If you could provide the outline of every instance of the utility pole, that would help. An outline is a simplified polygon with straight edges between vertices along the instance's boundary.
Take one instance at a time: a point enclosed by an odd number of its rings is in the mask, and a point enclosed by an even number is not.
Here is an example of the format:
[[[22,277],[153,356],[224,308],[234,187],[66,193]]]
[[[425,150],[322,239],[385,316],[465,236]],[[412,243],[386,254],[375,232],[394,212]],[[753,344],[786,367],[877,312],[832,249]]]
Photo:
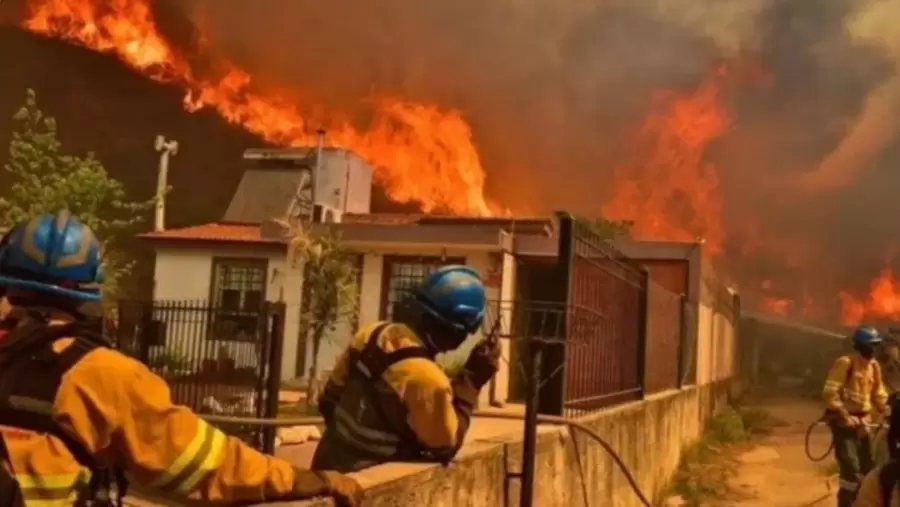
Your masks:
[[[165,199],[167,188],[167,180],[170,156],[177,155],[179,145],[177,141],[171,140],[167,140],[161,135],[157,135],[155,142],[155,150],[160,153],[160,158],[158,166],[154,229],[158,232],[165,230]]]

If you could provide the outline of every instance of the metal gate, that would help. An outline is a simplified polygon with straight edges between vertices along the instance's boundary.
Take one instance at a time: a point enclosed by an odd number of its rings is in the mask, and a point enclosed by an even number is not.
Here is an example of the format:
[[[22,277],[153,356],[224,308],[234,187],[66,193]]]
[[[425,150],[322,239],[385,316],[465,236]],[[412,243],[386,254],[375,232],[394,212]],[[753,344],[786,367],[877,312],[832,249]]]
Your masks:
[[[187,406],[198,413],[261,418],[277,417],[280,383],[285,307],[284,303],[265,302],[257,311],[238,312],[213,305],[206,301],[160,301],[138,302],[121,302],[115,316],[105,325],[121,351],[135,357],[168,382],[174,403]],[[274,451],[274,428],[265,429],[234,426],[221,429],[243,439],[260,450]]]
[[[542,375],[546,388],[541,392],[540,412],[574,416],[626,401],[643,397],[648,274],[645,268],[627,257],[612,246],[589,225],[566,213],[558,213],[559,225],[558,270],[560,292],[559,299],[564,302],[564,339],[556,343],[545,345]]]

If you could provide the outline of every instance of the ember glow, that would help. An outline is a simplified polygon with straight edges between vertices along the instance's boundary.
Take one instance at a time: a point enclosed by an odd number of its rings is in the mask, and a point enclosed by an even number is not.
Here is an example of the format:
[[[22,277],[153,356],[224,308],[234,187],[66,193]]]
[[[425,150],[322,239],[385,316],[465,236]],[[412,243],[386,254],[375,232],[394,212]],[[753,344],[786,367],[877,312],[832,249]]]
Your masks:
[[[860,298],[848,292],[843,292],[839,294],[842,306],[841,319],[845,325],[857,325],[865,319],[879,319],[900,320],[900,280],[896,279],[891,268],[885,268],[870,284],[868,292]]]
[[[419,104],[395,98],[383,97],[374,100],[371,125],[361,130],[345,120],[347,114],[305,115],[300,111],[315,110],[315,104],[297,104],[284,97],[256,89],[250,75],[235,66],[223,63],[224,71],[216,78],[196,75],[188,61],[158,31],[148,0],[33,0],[28,3],[30,13],[22,26],[33,32],[62,39],[101,52],[114,54],[127,65],[149,78],[160,82],[183,87],[186,91],[185,106],[192,111],[205,107],[213,108],[224,118],[273,143],[288,146],[313,145],[316,128],[326,128],[330,145],[348,148],[368,160],[376,168],[376,178],[392,199],[402,202],[419,202],[423,210],[475,215],[492,215],[492,207],[484,197],[485,172],[472,139],[471,129],[459,112],[444,110],[433,105]]]
[[[783,316],[787,316],[791,308],[795,304],[792,300],[784,298],[770,297],[764,296],[761,300],[760,306],[763,311],[774,314]]]

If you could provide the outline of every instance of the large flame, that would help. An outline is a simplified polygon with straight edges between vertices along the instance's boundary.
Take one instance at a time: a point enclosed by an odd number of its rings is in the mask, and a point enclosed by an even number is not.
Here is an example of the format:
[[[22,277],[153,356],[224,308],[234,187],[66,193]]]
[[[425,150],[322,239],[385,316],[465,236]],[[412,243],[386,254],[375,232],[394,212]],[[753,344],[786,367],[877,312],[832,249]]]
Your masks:
[[[895,278],[892,269],[888,267],[882,270],[880,274],[871,282],[867,294],[861,297],[857,297],[846,291],[839,293],[842,307],[841,320],[846,325],[857,325],[865,319],[879,319],[900,320],[900,281]]]
[[[716,168],[706,160],[706,151],[710,143],[724,134],[731,124],[730,114],[721,99],[720,82],[727,72],[720,67],[692,94],[685,96],[673,93],[660,94],[653,105],[655,110],[646,118],[636,150],[636,156],[633,162],[617,169],[613,184],[613,197],[603,208],[604,215],[613,219],[633,222],[633,235],[640,239],[683,241],[693,242],[701,239],[705,241],[705,252],[714,255],[720,253],[724,243],[724,231],[721,221],[722,205]]]
[[[28,0],[28,15],[22,26],[33,32],[62,39],[101,52],[113,54],[137,72],[156,81],[185,89],[184,105],[190,112],[209,107],[229,121],[281,146],[313,145],[317,128],[327,129],[328,144],[345,147],[359,154],[375,166],[376,178],[393,200],[419,203],[425,212],[438,211],[470,215],[492,215],[498,209],[485,198],[485,173],[469,125],[459,112],[391,97],[373,99],[371,119],[364,127],[350,120],[353,111],[323,111],[317,103],[261,88],[245,70],[216,58],[215,75],[197,66],[165,38],[157,28],[148,0]],[[727,132],[733,119],[720,93],[726,69],[718,68],[690,94],[666,92],[657,95],[635,140],[634,157],[615,171],[610,200],[601,209],[606,218],[634,222],[633,233],[637,239],[684,241],[704,240],[706,254],[721,254],[725,238],[717,168],[707,161],[707,147]],[[776,313],[794,312],[795,303],[773,298],[762,302],[763,308]],[[207,60],[218,57],[209,50],[200,48]],[[741,61],[737,61],[736,73],[741,71]]]
[[[437,210],[469,215],[489,215],[492,210],[484,195],[485,175],[469,126],[458,112],[387,97],[375,99],[372,123],[366,129],[358,129],[340,115],[331,114],[326,118],[305,116],[300,111],[316,109],[314,104],[298,105],[283,97],[256,89],[249,74],[226,62],[221,77],[213,78],[198,75],[187,60],[158,31],[148,0],[29,0],[29,15],[22,25],[28,30],[49,36],[61,38],[97,51],[114,54],[132,68],[154,80],[184,87],[186,91],[185,106],[192,110],[210,106],[227,119],[273,143],[293,146],[313,144],[316,128],[327,128],[329,144],[350,149],[369,161],[375,168],[377,178],[392,199],[402,202],[417,201],[426,212]]]

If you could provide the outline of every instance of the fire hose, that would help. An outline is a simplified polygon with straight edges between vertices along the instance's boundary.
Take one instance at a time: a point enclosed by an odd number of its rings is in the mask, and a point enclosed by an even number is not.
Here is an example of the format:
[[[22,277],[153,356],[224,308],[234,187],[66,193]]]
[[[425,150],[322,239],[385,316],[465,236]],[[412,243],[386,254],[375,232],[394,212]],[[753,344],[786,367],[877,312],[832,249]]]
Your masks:
[[[537,415],[538,423],[562,425],[579,430],[596,442],[608,453],[625,477],[629,485],[644,507],[653,507],[652,503],[641,490],[634,476],[610,444],[592,429],[584,424],[563,417],[543,415]],[[202,415],[207,421],[216,424],[239,425],[250,425],[272,427],[313,425],[320,425],[325,421],[320,417],[309,417],[286,419],[259,419],[255,418],[209,415]],[[473,415],[480,417],[516,420],[521,420],[524,418],[516,414],[506,414],[476,411]],[[586,505],[589,500],[585,498]]]
[[[833,433],[831,436],[828,447],[822,455],[817,457],[812,454],[810,442],[812,433],[815,428],[820,425],[826,425],[828,416],[826,413],[808,427],[805,435],[804,446],[805,453],[808,459],[814,462],[821,462],[829,456],[833,450],[835,445]],[[878,424],[872,424],[866,423],[865,426],[870,430],[874,430],[873,435],[873,440],[878,441],[880,437],[879,432],[889,427],[889,423],[883,422]]]
[[[826,424],[826,416],[824,415],[810,425],[806,431],[804,443],[805,454],[810,461],[817,462],[821,462],[829,456],[834,448],[835,443],[833,434],[832,434],[828,447],[822,455],[817,457],[813,456],[810,447],[810,442],[813,431],[817,426]]]

